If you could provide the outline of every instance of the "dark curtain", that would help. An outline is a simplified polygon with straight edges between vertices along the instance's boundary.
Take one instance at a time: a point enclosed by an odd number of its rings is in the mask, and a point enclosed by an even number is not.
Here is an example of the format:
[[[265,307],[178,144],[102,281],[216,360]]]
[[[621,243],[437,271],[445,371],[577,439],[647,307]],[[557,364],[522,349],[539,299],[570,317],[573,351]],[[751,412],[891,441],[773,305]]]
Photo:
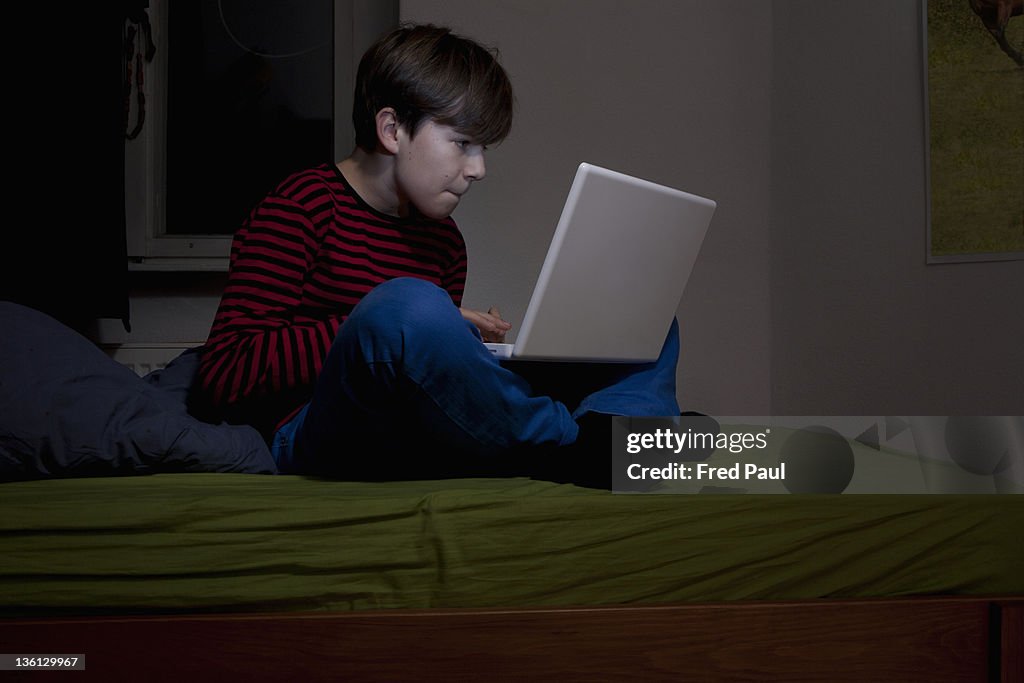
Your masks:
[[[7,113],[14,118],[8,129],[8,148],[14,161],[4,182],[7,216],[0,283],[0,298],[34,307],[81,331],[99,318],[122,319],[128,325],[129,314],[124,199],[124,76],[123,33],[130,4],[108,3],[30,4],[18,12],[25,18],[9,29],[25,32],[20,59],[8,65]]]

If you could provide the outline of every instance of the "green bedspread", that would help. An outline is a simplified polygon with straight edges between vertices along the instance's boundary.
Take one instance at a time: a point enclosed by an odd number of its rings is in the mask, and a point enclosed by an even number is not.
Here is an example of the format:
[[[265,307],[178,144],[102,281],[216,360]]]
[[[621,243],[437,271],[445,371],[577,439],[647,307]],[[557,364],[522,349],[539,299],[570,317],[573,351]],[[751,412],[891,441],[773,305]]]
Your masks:
[[[346,610],[386,608],[564,606],[874,596],[1024,594],[1024,497],[1013,495],[853,495],[807,496],[745,495],[624,495],[523,479],[474,479],[433,482],[349,483],[296,477],[235,474],[161,474],[156,476],[57,480],[0,484],[0,612],[3,616],[151,612]]]

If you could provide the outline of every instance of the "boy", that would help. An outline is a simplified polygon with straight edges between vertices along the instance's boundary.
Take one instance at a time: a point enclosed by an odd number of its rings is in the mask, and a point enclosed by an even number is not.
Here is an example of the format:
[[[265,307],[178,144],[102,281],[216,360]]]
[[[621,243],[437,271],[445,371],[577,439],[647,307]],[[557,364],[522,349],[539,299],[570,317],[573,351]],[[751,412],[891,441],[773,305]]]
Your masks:
[[[347,159],[293,174],[255,208],[233,242],[228,282],[208,339],[190,401],[193,412],[210,418],[253,424],[269,440],[280,470],[372,479],[459,476],[503,472],[523,454],[549,453],[576,442],[581,430],[565,402],[538,392],[525,377],[495,361],[480,339],[501,341],[510,327],[493,308],[487,312],[460,309],[467,269],[465,243],[451,215],[470,185],[486,177],[486,147],[504,140],[511,127],[514,94],[506,74],[490,51],[444,27],[407,25],[381,38],[363,57],[358,68],[353,115],[357,147]],[[674,324],[658,363],[596,372],[566,369],[581,376],[571,401],[578,419],[588,412],[651,415],[678,414],[674,381],[679,334]],[[414,451],[438,446],[441,457],[417,458]]]

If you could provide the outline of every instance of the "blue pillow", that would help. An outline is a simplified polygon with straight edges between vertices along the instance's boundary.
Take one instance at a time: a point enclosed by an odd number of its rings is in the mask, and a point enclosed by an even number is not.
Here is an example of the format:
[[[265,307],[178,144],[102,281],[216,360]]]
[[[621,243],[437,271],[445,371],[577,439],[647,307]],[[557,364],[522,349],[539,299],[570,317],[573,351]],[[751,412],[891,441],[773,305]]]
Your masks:
[[[198,364],[198,352],[189,349],[164,369],[142,378],[112,359],[88,339],[49,316],[19,304],[0,301],[0,481],[56,477],[133,475],[163,472],[219,472],[276,473],[276,466],[265,442],[255,429],[246,425],[208,424],[189,415],[184,400]]]

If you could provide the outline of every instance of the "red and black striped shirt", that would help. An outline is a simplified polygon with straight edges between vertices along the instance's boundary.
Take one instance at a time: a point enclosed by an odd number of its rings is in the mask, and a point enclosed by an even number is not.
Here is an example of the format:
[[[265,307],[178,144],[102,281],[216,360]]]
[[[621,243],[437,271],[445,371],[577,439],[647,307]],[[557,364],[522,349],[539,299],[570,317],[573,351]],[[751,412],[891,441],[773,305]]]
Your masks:
[[[461,305],[468,265],[464,240],[453,219],[398,218],[375,211],[353,191],[335,165],[325,164],[290,175],[253,210],[232,243],[228,280],[207,341],[204,347],[191,401],[193,412],[210,419],[252,424],[267,437],[311,397],[311,389],[337,331],[355,305],[375,286],[394,277],[409,276],[433,282],[446,290],[456,305]]]

